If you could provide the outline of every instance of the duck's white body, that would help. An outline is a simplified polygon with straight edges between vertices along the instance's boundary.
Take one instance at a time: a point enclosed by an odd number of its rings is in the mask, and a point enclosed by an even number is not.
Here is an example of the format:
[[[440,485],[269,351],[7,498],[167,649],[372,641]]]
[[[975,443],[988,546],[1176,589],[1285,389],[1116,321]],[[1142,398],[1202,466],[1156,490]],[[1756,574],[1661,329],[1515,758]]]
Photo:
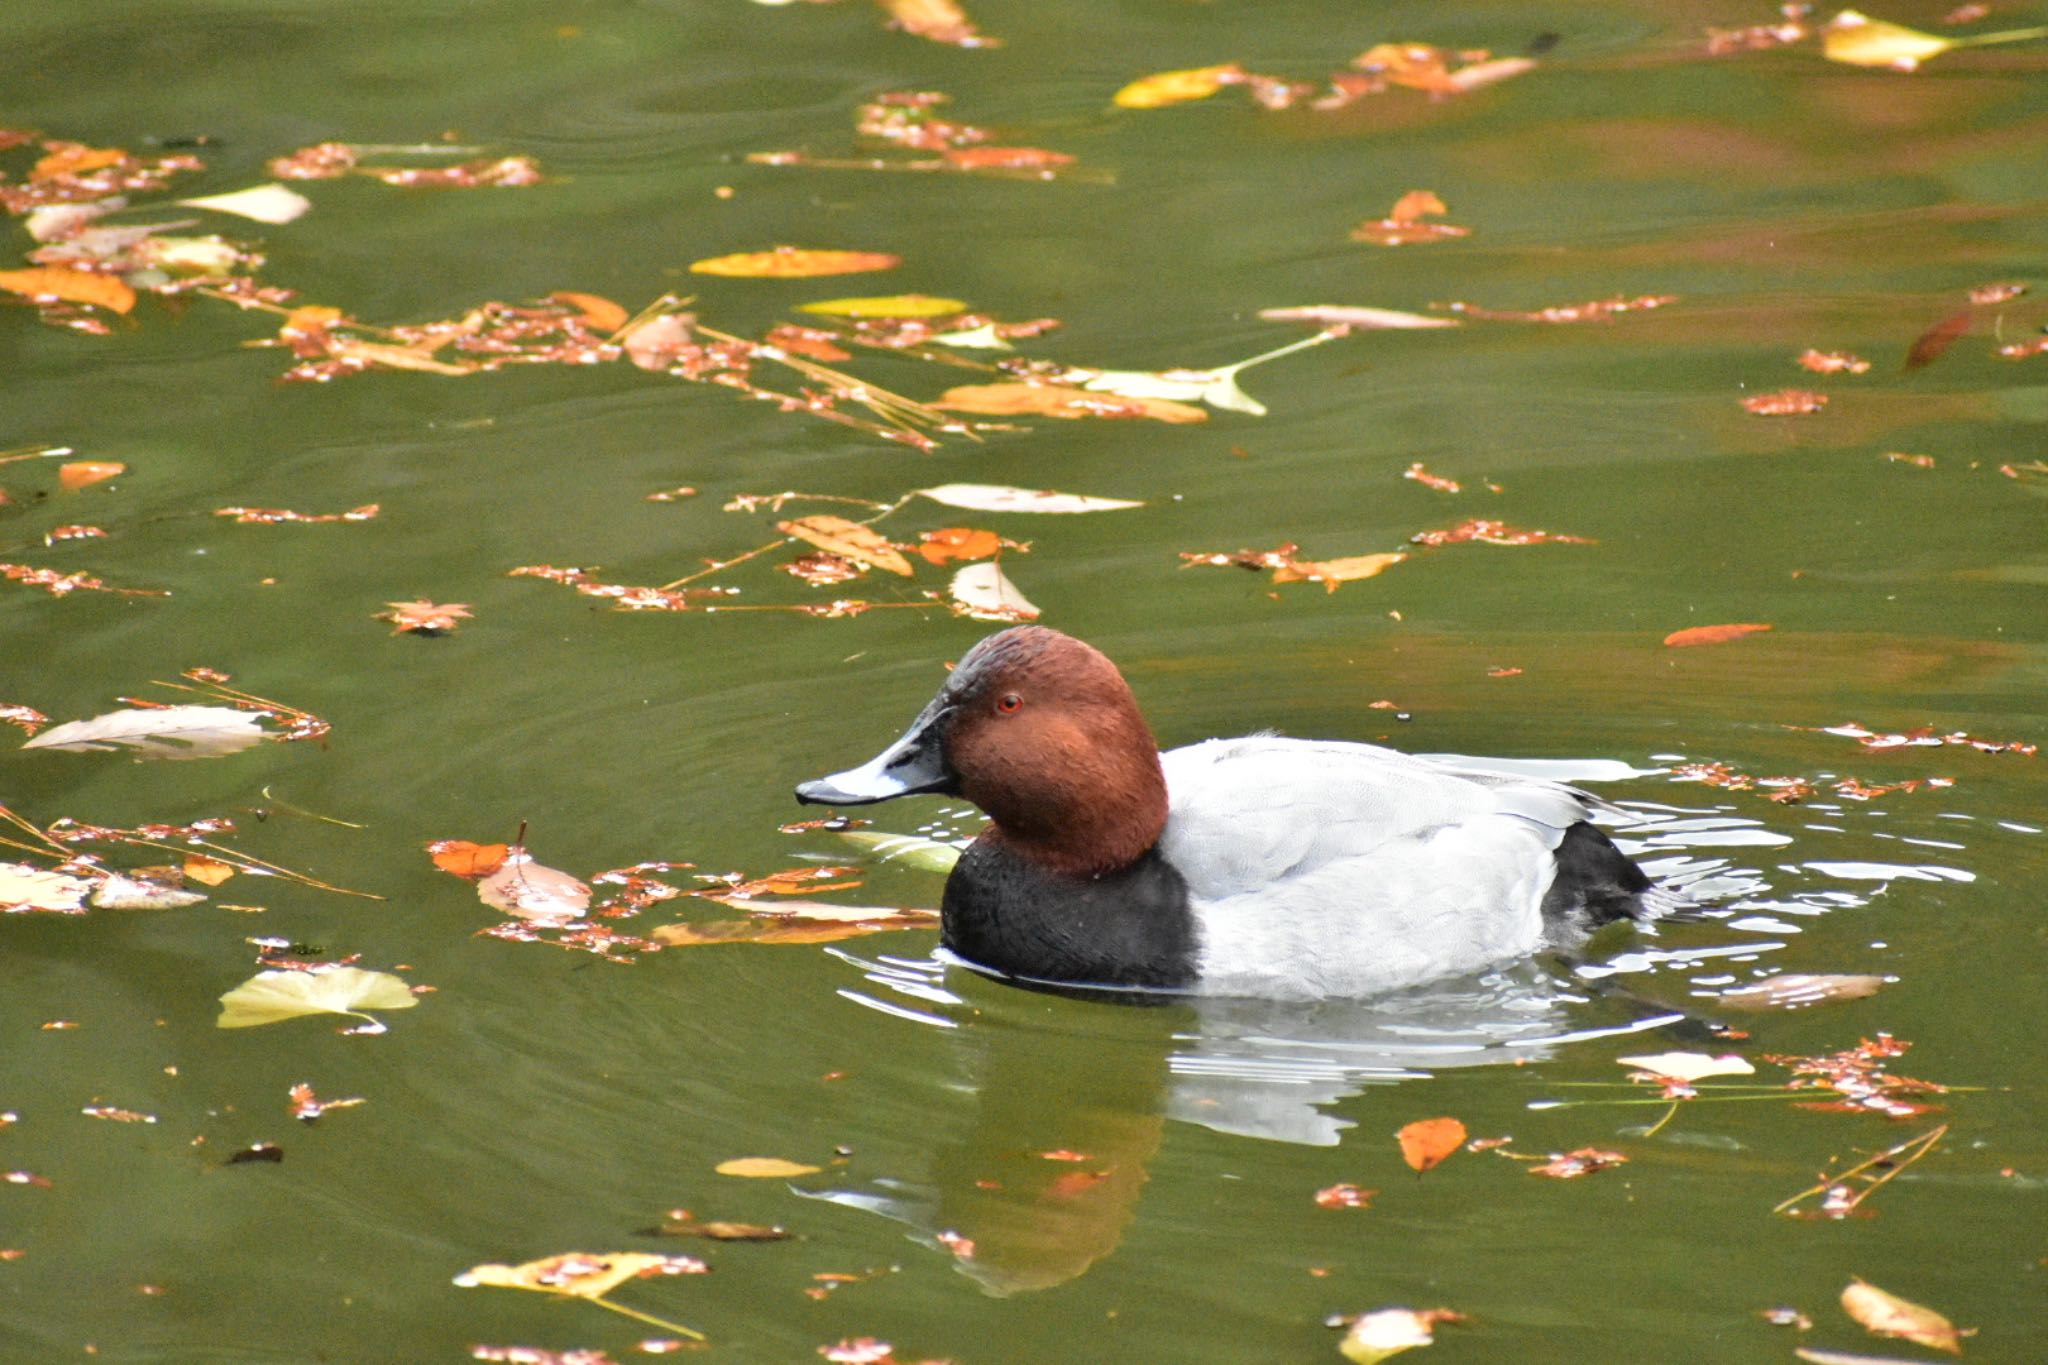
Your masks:
[[[1158,851],[1186,880],[1199,938],[1200,988],[1204,993],[1270,997],[1353,996],[1483,967],[1542,946],[1547,928],[1541,907],[1557,871],[1555,852],[1569,827],[1589,817],[1587,796],[1558,783],[1461,769],[1373,745],[1254,736],[1210,741],[1162,753],[1170,806]]]

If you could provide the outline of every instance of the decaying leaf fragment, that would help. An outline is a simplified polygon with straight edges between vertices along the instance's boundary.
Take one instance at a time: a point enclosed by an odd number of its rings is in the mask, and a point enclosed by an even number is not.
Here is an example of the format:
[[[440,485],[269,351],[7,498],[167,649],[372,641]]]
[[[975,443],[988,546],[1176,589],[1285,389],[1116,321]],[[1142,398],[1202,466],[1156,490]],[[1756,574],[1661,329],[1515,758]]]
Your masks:
[[[1099,418],[1148,418],[1172,424],[1200,423],[1209,419],[1206,409],[1167,399],[1098,392],[1065,385],[1008,381],[950,388],[930,405],[936,409],[994,416],[1032,415],[1068,419]]]
[[[574,876],[536,863],[523,847],[508,847],[501,864],[477,883],[478,898],[485,904],[513,916],[540,924],[561,925],[580,919],[589,908],[592,889]]]
[[[92,883],[83,879],[22,863],[0,862],[0,915],[30,911],[74,914],[83,912],[85,895],[92,890]]]
[[[1663,1078],[1689,1082],[1716,1076],[1755,1075],[1755,1067],[1745,1059],[1731,1053],[1717,1057],[1706,1054],[1674,1051],[1659,1054],[1616,1057],[1615,1062]]]
[[[913,567],[889,540],[870,526],[831,514],[818,514],[776,523],[778,530],[802,540],[830,554],[840,555],[866,565],[905,577],[913,576]]]
[[[436,604],[421,598],[411,601],[386,603],[388,611],[375,614],[375,618],[394,622],[393,634],[412,633],[431,637],[448,633],[458,628],[461,621],[472,617],[468,604]]]
[[[395,975],[345,966],[306,970],[264,970],[220,997],[223,1008],[216,1025],[222,1029],[266,1025],[311,1014],[334,1013],[375,1020],[363,1011],[407,1009],[419,1003],[405,982]]]
[[[1942,1314],[1924,1306],[1899,1297],[1856,1277],[1840,1294],[1841,1305],[1849,1315],[1873,1334],[1913,1341],[1919,1345],[1961,1355],[1961,1337],[1974,1334],[1975,1329],[1960,1330]]]
[[[1724,991],[1714,997],[1716,1004],[1728,1008],[1746,1010],[1796,1009],[1822,1003],[1860,999],[1873,995],[1887,983],[1887,978],[1878,975],[1782,973],[1753,984]]]
[[[1013,622],[1028,622],[1038,618],[1041,610],[1027,598],[993,561],[970,564],[957,572],[949,587],[949,594],[964,614],[974,619]]]
[[[1402,195],[1384,219],[1362,221],[1350,234],[1352,240],[1390,247],[1434,242],[1470,236],[1470,229],[1452,224],[1426,221],[1447,215],[1448,207],[1433,191],[1412,190]]]

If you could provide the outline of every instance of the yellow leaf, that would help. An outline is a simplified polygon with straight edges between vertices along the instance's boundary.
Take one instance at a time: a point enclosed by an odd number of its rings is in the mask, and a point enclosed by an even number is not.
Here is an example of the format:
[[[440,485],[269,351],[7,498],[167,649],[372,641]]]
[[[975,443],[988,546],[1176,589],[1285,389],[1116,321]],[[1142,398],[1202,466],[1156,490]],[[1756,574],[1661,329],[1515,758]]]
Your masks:
[[[1033,415],[1069,419],[1098,418],[1151,418],[1175,425],[1207,421],[1208,413],[1202,408],[1170,400],[1099,393],[1071,386],[1010,382],[977,385],[959,386],[948,390],[930,405],[940,409],[984,415]]]
[[[467,375],[475,371],[476,365],[467,363],[456,364],[437,360],[423,350],[397,345],[350,340],[337,340],[330,345],[330,354],[338,358],[357,359],[369,364],[395,369],[454,376]]]
[[[800,311],[829,315],[862,318],[920,318],[953,315],[967,311],[968,303],[959,300],[912,293],[889,296],[835,298],[802,305]]]
[[[1295,560],[1275,566],[1273,579],[1275,583],[1305,582],[1323,582],[1328,592],[1335,592],[1341,583],[1373,577],[1407,557],[1405,553],[1393,552],[1346,557],[1324,561]]]
[[[220,997],[223,1009],[217,1020],[218,1028],[254,1027],[315,1013],[359,1014],[366,1009],[393,1010],[413,1007],[418,1001],[403,980],[391,974],[348,967],[335,967],[322,970],[265,970]]]
[[[721,1162],[715,1169],[717,1173],[731,1176],[753,1178],[789,1178],[816,1173],[822,1168],[771,1157],[742,1157]]]
[[[623,306],[603,296],[560,289],[549,294],[549,299],[578,309],[584,322],[596,331],[613,332],[628,321],[629,315]]]
[[[125,314],[131,311],[136,301],[135,291],[118,278],[64,267],[36,267],[26,269],[0,272],[0,289],[35,299],[55,299],[105,307],[118,314]]]
[[[778,529],[829,553],[841,555],[867,565],[906,577],[913,575],[913,566],[891,544],[886,538],[872,528],[835,515],[819,514],[778,523]]]
[[[625,1281],[667,1263],[668,1257],[650,1253],[589,1253],[571,1252],[515,1265],[489,1262],[472,1268],[454,1281],[462,1287],[486,1286],[525,1289],[592,1299],[600,1298]]]
[[[878,271],[893,268],[902,262],[900,257],[885,253],[844,250],[813,250],[778,245],[769,251],[733,254],[695,261],[688,268],[694,273],[733,277],[800,278]]]
[[[233,865],[201,854],[186,854],[181,870],[186,878],[208,886],[218,886],[234,875],[236,870]]]
[[[1853,65],[1911,71],[1921,63],[1957,45],[1951,40],[1880,20],[1874,20],[1856,10],[1843,10],[1823,27],[1823,55],[1830,60]]]
[[[1920,1345],[1957,1354],[1961,1353],[1960,1337],[1971,1333],[1960,1331],[1940,1313],[1892,1294],[1860,1279],[1853,1279],[1840,1295],[1841,1305],[1848,1314],[1873,1334],[1910,1340]]]
[[[1241,79],[1245,73],[1237,62],[1213,66],[1156,73],[1131,82],[1116,92],[1113,101],[1119,108],[1152,109],[1211,97],[1226,85]]]

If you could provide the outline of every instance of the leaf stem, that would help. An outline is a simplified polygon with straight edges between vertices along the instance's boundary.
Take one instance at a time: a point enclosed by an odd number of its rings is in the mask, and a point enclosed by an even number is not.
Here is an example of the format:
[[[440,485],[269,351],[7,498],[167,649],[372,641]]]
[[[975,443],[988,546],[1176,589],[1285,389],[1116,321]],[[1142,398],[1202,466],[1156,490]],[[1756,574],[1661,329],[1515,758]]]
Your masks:
[[[686,1326],[668,1321],[614,1302],[604,1296],[576,1296],[587,1297],[588,1301],[638,1321],[680,1334],[692,1340],[701,1342],[709,1340],[704,1334]]]

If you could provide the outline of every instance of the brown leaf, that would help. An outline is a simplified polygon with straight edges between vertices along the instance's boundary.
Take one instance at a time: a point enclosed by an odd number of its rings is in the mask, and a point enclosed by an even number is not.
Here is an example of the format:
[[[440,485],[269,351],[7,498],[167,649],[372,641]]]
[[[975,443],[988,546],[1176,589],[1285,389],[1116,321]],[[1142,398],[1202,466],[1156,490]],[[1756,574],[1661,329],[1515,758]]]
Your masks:
[[[1841,372],[1860,374],[1868,372],[1872,364],[1867,360],[1848,352],[1824,352],[1810,348],[1797,357],[1797,364],[1816,373],[1834,373]]]
[[[465,376],[476,372],[479,366],[468,362],[447,362],[436,359],[430,354],[431,349],[339,338],[330,341],[327,351],[334,358],[356,361],[366,365],[447,376]]]
[[[1027,146],[983,146],[944,148],[940,154],[948,164],[965,169],[1054,169],[1073,164],[1076,158],[1071,155]]]
[[[1772,631],[1773,625],[1763,623],[1731,623],[1687,628],[1672,632],[1663,638],[1663,644],[1670,647],[1687,647],[1728,642],[1751,634]]]
[[[905,577],[913,576],[913,567],[883,535],[869,526],[833,514],[817,514],[777,523],[778,530],[802,540],[828,553],[835,554]]]
[[[695,261],[689,268],[693,273],[730,277],[765,278],[803,278],[878,271],[894,268],[902,262],[899,256],[877,252],[803,249],[787,246],[778,246],[766,252],[738,253]]]
[[[54,299],[105,307],[118,314],[125,314],[131,311],[136,301],[135,291],[117,277],[62,267],[36,267],[27,269],[0,272],[0,289],[38,300]]]
[[[1875,1335],[1905,1339],[1920,1345],[1954,1354],[1961,1354],[1960,1338],[1971,1333],[1960,1331],[1940,1313],[1892,1294],[1857,1277],[1842,1292],[1840,1298],[1843,1309],[1855,1320]]]
[[[1128,397],[1061,385],[1024,383],[1016,381],[954,387],[930,405],[939,409],[985,415],[1037,415],[1064,419],[1099,418],[1151,418],[1175,425],[1208,421],[1206,409],[1165,399]]]
[[[192,853],[185,855],[181,868],[184,878],[209,886],[218,886],[236,874],[235,865],[200,854]]]
[[[1439,1117],[1412,1122],[1402,1127],[1396,1134],[1404,1160],[1410,1167],[1419,1173],[1427,1171],[1458,1150],[1468,1136],[1465,1124],[1453,1117]]]
[[[777,1241],[790,1239],[792,1234],[782,1227],[716,1220],[699,1220],[686,1214],[681,1217],[672,1217],[653,1230],[653,1236],[689,1236],[721,1241]]]
[[[1908,371],[1925,366],[1938,358],[1970,331],[1975,319],[1973,310],[1966,308],[1948,316],[1930,327],[1914,340],[1903,366]]]

